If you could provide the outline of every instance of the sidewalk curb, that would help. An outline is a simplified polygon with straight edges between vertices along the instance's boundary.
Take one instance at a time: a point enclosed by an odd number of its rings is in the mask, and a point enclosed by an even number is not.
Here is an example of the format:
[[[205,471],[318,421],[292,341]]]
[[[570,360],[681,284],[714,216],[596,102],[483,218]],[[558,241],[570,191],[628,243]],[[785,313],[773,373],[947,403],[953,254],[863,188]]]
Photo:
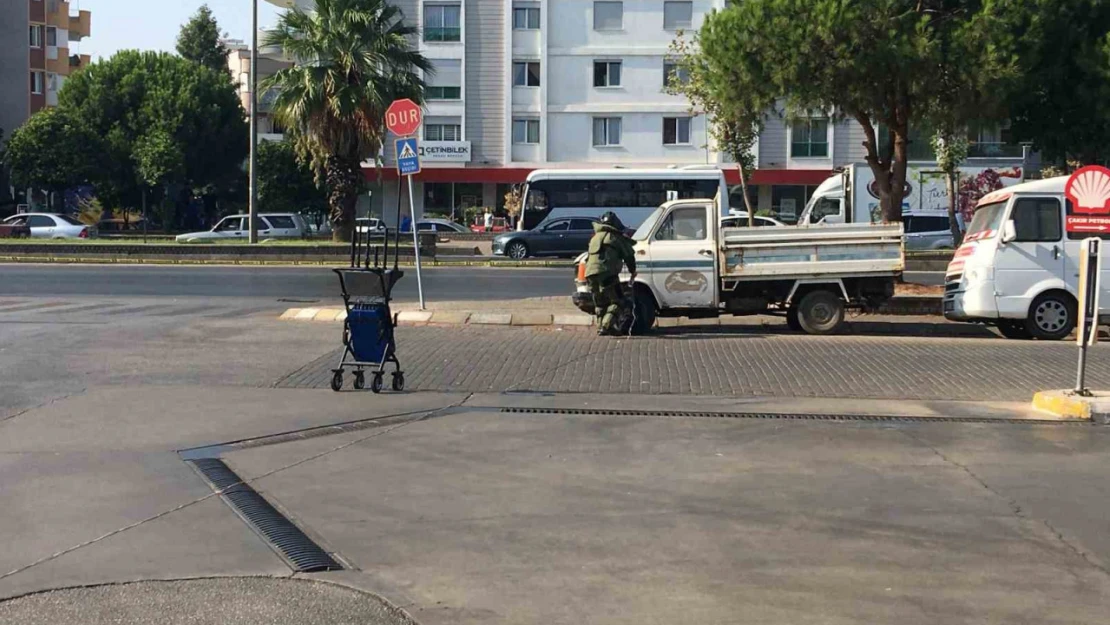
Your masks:
[[[1070,420],[1090,421],[1105,425],[1110,424],[1110,396],[1104,394],[1088,397],[1079,396],[1073,390],[1052,390],[1036,392],[1033,398],[1032,405],[1034,409],[1063,421]]]
[[[335,260],[280,259],[203,259],[120,257],[92,257],[0,255],[0,263],[29,264],[112,264],[135,265],[175,265],[186,266],[195,265],[224,266],[309,266],[342,267],[346,264]],[[521,268],[570,268],[574,265],[569,261],[511,261],[489,260],[422,260],[421,267],[481,267],[514,269]],[[400,261],[399,267],[414,267],[413,261]]]

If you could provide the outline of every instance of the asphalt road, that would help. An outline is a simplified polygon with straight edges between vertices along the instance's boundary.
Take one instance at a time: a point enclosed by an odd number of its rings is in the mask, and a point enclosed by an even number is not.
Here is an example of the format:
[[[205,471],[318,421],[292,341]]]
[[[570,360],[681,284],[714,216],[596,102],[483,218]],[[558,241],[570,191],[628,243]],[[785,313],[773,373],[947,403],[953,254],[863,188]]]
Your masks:
[[[266,298],[312,301],[339,300],[339,283],[333,272],[327,267],[256,267],[64,265],[4,265],[0,279],[0,292],[7,296],[58,297],[187,297]],[[568,269],[507,269],[472,267],[459,268],[437,267],[422,270],[424,293],[428,301],[456,301],[521,298],[566,295],[572,291],[572,271]],[[416,301],[417,295],[416,270],[409,268],[393,294],[398,301]]]

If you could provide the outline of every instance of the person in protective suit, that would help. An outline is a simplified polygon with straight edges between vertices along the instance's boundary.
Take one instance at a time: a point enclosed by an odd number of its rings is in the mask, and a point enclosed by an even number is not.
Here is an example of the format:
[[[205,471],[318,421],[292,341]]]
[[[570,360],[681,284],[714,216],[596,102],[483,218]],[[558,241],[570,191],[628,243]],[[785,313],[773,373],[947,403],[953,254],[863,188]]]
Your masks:
[[[595,233],[589,242],[585,276],[593,297],[599,335],[611,335],[620,334],[616,324],[619,316],[622,299],[620,276],[622,266],[626,264],[633,279],[636,275],[636,265],[632,240],[624,234],[624,226],[614,212],[606,212],[597,223],[592,224]]]

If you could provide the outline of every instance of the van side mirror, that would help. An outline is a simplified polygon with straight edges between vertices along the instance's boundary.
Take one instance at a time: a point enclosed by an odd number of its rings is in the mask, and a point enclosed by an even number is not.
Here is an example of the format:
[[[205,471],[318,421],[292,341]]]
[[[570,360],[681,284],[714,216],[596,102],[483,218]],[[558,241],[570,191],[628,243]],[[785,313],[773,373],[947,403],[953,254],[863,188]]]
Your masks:
[[[1001,234],[1001,243],[1009,243],[1015,241],[1017,237],[1015,222],[1011,219],[1006,221],[1003,226]]]

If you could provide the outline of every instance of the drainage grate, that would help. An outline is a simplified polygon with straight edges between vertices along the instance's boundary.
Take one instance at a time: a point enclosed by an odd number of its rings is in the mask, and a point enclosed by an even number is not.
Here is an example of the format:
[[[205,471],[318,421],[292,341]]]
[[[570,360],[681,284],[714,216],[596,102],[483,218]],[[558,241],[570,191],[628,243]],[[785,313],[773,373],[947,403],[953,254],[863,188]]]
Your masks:
[[[898,422],[947,422],[970,423],[990,423],[1054,425],[1071,424],[1090,424],[1086,421],[1066,421],[1031,419],[1014,419],[971,417],[924,417],[889,415],[867,415],[808,413],[729,412],[661,411],[558,408],[510,408],[501,408],[502,413],[595,416],[677,417],[682,418],[706,418],[813,421]]]
[[[342,570],[342,566],[291,521],[277,510],[221,460],[213,458],[203,458],[189,461],[216,490],[220,491],[226,502],[263,537],[296,572],[312,572],[334,570]]]

